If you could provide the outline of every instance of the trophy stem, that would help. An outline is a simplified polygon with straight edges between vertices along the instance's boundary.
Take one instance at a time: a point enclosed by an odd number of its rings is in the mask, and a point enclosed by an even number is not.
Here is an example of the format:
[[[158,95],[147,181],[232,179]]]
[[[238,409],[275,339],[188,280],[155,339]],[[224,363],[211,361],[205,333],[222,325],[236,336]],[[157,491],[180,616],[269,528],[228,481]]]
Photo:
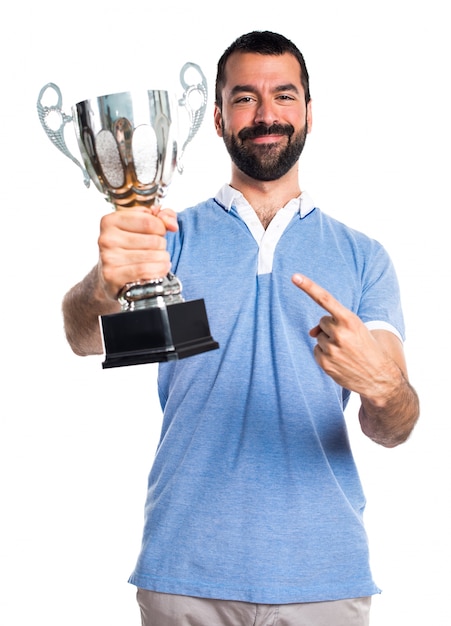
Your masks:
[[[118,295],[118,300],[121,305],[122,311],[131,311],[140,309],[161,308],[161,303],[168,305],[184,302],[184,299],[181,294],[182,288],[180,280],[173,273],[169,273],[163,278],[159,278],[144,282],[140,281],[126,284]]]

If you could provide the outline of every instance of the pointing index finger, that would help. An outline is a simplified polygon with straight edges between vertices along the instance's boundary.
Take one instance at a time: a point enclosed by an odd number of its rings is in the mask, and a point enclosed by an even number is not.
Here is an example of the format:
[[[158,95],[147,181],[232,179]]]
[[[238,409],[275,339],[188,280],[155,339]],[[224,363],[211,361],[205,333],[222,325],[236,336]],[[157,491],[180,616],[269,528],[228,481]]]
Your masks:
[[[348,310],[326,290],[322,287],[304,275],[297,273],[292,276],[292,282],[306,293],[311,299],[328,312],[331,316],[337,320],[342,317],[343,313]]]

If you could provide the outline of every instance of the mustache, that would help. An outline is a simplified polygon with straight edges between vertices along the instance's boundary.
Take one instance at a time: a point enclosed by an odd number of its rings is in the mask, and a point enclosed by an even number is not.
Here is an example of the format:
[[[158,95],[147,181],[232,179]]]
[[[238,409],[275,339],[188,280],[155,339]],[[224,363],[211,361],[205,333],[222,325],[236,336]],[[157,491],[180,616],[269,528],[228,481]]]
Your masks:
[[[238,136],[240,140],[251,139],[260,137],[268,135],[286,135],[290,138],[294,132],[294,127],[290,124],[279,124],[275,123],[271,125],[260,124],[255,126],[242,128],[242,130],[238,132]]]

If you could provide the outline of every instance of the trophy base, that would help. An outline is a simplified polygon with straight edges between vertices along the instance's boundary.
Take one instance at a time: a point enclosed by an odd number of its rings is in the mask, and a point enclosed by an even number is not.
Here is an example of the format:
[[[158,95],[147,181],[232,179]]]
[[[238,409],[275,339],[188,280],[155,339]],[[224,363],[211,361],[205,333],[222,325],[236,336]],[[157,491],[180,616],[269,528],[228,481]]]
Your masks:
[[[204,300],[195,300],[163,306],[124,312],[100,317],[106,358],[101,367],[106,368],[176,360],[219,348],[219,344],[211,337]]]

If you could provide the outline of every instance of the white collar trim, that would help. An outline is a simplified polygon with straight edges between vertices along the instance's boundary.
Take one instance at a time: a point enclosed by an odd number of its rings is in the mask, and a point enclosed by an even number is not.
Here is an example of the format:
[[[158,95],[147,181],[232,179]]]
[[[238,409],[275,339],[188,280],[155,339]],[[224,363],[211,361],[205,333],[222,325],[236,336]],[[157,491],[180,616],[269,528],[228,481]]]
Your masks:
[[[234,206],[240,214],[240,209],[251,208],[247,200],[246,200],[241,192],[235,189],[228,184],[225,184],[218,192],[214,199],[228,211]],[[315,205],[307,192],[302,192],[299,196],[289,201],[283,208],[295,207],[299,212],[301,218],[303,218],[315,209]]]
[[[279,209],[265,231],[255,211],[240,192],[226,184],[220,190],[214,199],[229,212],[234,207],[254,238],[258,245],[258,275],[272,272],[275,249],[283,233],[297,212],[303,218],[316,208],[309,196],[304,192],[299,196],[290,200],[285,206]]]

